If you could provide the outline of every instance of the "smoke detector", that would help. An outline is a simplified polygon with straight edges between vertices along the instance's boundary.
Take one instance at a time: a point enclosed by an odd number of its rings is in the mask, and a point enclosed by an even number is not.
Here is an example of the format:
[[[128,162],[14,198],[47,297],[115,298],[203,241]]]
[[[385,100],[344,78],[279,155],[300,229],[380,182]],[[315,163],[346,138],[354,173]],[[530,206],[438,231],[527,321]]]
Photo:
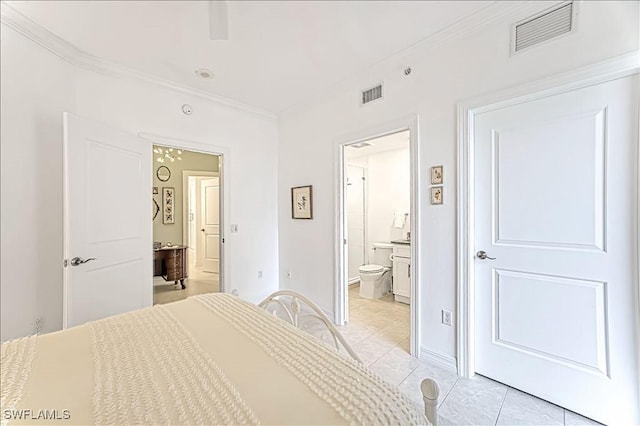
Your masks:
[[[205,68],[200,68],[195,71],[196,75],[201,78],[204,79],[213,79],[214,77],[213,71],[209,69]]]

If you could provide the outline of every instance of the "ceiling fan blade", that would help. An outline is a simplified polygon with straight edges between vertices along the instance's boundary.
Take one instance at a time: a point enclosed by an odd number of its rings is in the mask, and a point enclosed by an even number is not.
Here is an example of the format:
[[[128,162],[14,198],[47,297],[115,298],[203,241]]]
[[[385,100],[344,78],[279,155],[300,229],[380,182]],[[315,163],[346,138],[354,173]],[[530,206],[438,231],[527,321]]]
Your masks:
[[[225,0],[209,0],[209,36],[210,40],[228,40],[228,2]]]

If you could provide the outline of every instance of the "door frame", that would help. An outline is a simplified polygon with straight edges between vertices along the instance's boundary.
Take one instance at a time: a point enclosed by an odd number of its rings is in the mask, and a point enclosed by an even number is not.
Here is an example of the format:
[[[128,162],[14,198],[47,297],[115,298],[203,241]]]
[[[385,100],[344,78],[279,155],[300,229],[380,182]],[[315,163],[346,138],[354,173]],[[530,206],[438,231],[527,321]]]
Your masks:
[[[228,201],[228,196],[230,188],[229,169],[230,171],[230,160],[229,149],[225,147],[213,145],[205,142],[182,139],[167,137],[145,132],[140,132],[138,136],[151,142],[160,145],[170,146],[198,153],[209,154],[218,156],[218,173],[220,181],[220,256],[219,289],[221,293],[227,292],[227,284],[231,282],[229,246],[225,241],[226,237],[225,227],[230,217],[230,209]],[[150,241],[148,246],[152,247],[152,241]]]
[[[188,204],[189,200],[188,185],[188,181],[189,177],[220,177],[220,172],[205,171],[183,170],[182,174],[183,198],[182,209],[183,207],[183,245],[185,242],[185,235],[189,236],[188,235],[188,220],[184,219],[188,217]],[[219,195],[219,210],[221,213],[221,198]],[[222,239],[220,239],[220,251],[222,248]],[[196,245],[196,254],[199,248]],[[188,237],[186,239],[187,244],[189,242]],[[199,214],[196,214],[196,217],[199,217]]]
[[[420,290],[418,283],[422,282],[422,276],[419,261],[421,226],[420,207],[422,203],[421,191],[419,191],[419,178],[422,174],[419,158],[419,130],[418,126],[419,118],[416,114],[340,136],[334,140],[334,192],[335,196],[334,211],[335,224],[334,235],[334,259],[335,263],[334,274],[334,322],[338,325],[343,325],[349,320],[346,306],[348,298],[348,284],[345,242],[346,235],[345,198],[345,178],[344,173],[345,163],[344,149],[346,145],[365,141],[408,130],[410,134],[410,192],[411,196],[410,223],[412,237],[411,252],[412,271],[411,280],[410,333],[410,354],[419,358],[420,348],[420,323],[419,319],[421,315]]]
[[[457,157],[457,206],[457,251],[456,255],[457,273],[457,364],[458,374],[463,377],[472,377],[475,373],[475,355],[474,292],[475,288],[474,251],[475,247],[474,234],[474,207],[475,195],[473,182],[474,170],[474,147],[475,143],[473,135],[476,116],[481,113],[540,99],[629,76],[640,72],[640,51],[636,51],[548,78],[463,101],[457,105],[458,144]],[[638,224],[637,243],[640,247],[640,205],[635,212]],[[640,295],[638,293],[635,319],[637,326],[640,319]],[[640,178],[639,176],[638,195],[640,201]],[[640,277],[640,265],[635,265]],[[636,164],[640,165],[640,155]]]

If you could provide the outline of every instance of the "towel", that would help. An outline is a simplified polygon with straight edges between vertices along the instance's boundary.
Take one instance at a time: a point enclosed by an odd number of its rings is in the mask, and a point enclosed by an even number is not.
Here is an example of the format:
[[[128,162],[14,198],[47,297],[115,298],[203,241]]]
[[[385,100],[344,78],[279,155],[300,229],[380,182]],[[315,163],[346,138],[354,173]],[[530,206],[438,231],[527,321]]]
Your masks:
[[[400,229],[404,228],[405,223],[408,215],[407,213],[395,212],[394,211],[394,216],[393,227],[396,228]]]

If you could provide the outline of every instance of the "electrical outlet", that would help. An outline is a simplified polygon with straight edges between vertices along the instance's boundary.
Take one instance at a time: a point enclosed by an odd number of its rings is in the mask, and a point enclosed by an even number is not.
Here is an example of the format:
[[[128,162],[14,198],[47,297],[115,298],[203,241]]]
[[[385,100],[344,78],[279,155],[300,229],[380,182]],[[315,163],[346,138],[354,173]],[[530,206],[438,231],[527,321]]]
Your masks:
[[[287,273],[287,277],[288,279],[292,279],[292,272],[290,271],[288,272]]]
[[[260,279],[263,277],[263,273],[260,269],[257,273],[257,278]]]
[[[448,311],[443,309],[442,312],[442,324],[450,326],[452,325],[452,315],[451,311]]]
[[[38,317],[33,323],[33,330],[34,334],[38,334],[42,331],[43,325],[43,319],[42,317]]]

